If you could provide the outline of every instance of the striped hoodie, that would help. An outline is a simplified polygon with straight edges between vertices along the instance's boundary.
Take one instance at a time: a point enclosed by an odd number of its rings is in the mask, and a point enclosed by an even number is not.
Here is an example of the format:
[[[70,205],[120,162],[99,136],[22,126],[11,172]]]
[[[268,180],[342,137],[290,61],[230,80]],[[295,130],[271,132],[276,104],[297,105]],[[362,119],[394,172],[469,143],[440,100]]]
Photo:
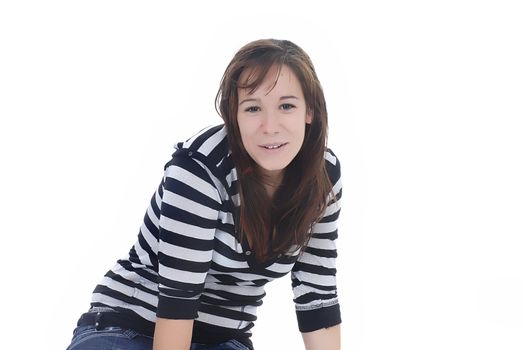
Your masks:
[[[171,159],[165,166],[163,179],[152,197],[135,243],[125,258],[119,260],[95,288],[91,302],[93,308],[112,308],[152,336],[156,318],[181,319],[194,319],[193,342],[215,344],[234,338],[252,348],[251,329],[254,325],[257,307],[262,304],[265,284],[290,272],[299,331],[307,332],[335,325],[341,322],[336,286],[336,256],[337,222],[340,210],[341,187],[339,162],[331,150],[325,152],[326,166],[337,201],[327,198],[329,204],[322,219],[312,227],[310,240],[300,251],[290,252],[263,263],[257,262],[246,240],[239,242],[235,222],[236,213],[240,203],[237,174],[231,158],[224,125],[219,125],[201,131],[187,141],[178,143]]]

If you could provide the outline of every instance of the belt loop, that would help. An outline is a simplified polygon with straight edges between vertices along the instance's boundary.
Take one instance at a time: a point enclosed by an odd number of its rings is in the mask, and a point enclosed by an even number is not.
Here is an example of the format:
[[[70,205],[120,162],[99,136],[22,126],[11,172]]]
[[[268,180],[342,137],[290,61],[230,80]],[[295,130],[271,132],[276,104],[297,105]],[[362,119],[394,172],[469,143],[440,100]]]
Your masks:
[[[100,330],[103,329],[102,320],[103,313],[101,312],[97,312],[95,319],[95,328],[96,330]]]

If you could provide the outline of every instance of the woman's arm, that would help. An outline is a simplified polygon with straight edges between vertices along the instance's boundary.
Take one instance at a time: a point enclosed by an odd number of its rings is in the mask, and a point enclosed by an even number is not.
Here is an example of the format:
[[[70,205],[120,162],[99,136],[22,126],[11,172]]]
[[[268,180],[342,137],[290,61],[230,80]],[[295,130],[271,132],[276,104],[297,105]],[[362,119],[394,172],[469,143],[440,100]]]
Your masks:
[[[306,350],[341,350],[340,331],[340,325],[338,325],[331,327],[318,330],[311,332],[302,333],[302,335]]]
[[[333,193],[337,200],[330,196],[327,208],[322,219],[311,227],[311,237],[291,271],[291,276],[299,330],[302,332],[306,350],[340,350],[340,332],[341,314],[337,294],[336,271],[336,260],[337,254],[336,243],[338,235],[337,222],[340,215],[342,190],[340,163],[330,150],[326,155],[326,168],[333,186]]]
[[[190,350],[194,319],[198,316],[199,298],[204,288],[206,275],[212,260],[214,237],[221,201],[218,191],[203,166],[195,160],[182,154],[177,157],[176,153],[166,167],[161,189],[161,200],[151,211],[159,212],[158,225],[158,299],[155,332],[153,342],[154,350]],[[155,223],[151,219],[150,226]]]
[[[194,320],[157,318],[153,342],[153,350],[189,350],[191,345],[192,331]]]

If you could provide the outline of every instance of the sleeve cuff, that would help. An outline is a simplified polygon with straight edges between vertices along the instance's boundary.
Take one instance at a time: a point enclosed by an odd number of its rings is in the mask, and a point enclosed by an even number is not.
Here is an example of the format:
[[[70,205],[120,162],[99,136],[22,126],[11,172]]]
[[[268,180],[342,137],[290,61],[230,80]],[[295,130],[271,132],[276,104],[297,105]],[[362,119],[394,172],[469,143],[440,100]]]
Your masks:
[[[197,317],[199,305],[200,304],[199,300],[193,300],[181,299],[163,296],[159,296],[157,311],[157,317],[165,318],[170,319],[194,319]]]
[[[298,323],[299,328],[300,332],[310,332],[324,328],[327,328],[341,323],[341,314],[339,304],[336,304],[331,306],[327,307],[304,311],[296,311]]]

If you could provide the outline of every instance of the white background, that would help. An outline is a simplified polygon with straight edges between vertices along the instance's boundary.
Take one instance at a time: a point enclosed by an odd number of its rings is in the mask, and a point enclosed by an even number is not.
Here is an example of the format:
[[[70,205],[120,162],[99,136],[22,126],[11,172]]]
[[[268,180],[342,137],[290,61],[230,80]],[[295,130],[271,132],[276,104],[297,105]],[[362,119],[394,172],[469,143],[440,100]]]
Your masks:
[[[192,2],[128,1],[3,1],[0,6],[0,48],[1,260],[2,342],[18,349],[65,349],[78,316],[88,308],[91,290],[117,259],[125,255],[134,242],[149,200],[161,178],[164,163],[169,160],[173,145],[208,125],[221,123],[212,105],[221,75],[236,50],[251,40],[271,37],[292,40],[309,52],[326,92],[330,118],[330,145],[342,161],[344,192],[339,244],[339,291],[343,315],[343,349],[523,349],[523,43],[523,14],[518,1],[397,1],[357,0],[340,3],[328,1],[196,1]],[[268,296],[259,312],[254,339],[257,349],[302,349],[295,320],[288,277],[268,286]]]

